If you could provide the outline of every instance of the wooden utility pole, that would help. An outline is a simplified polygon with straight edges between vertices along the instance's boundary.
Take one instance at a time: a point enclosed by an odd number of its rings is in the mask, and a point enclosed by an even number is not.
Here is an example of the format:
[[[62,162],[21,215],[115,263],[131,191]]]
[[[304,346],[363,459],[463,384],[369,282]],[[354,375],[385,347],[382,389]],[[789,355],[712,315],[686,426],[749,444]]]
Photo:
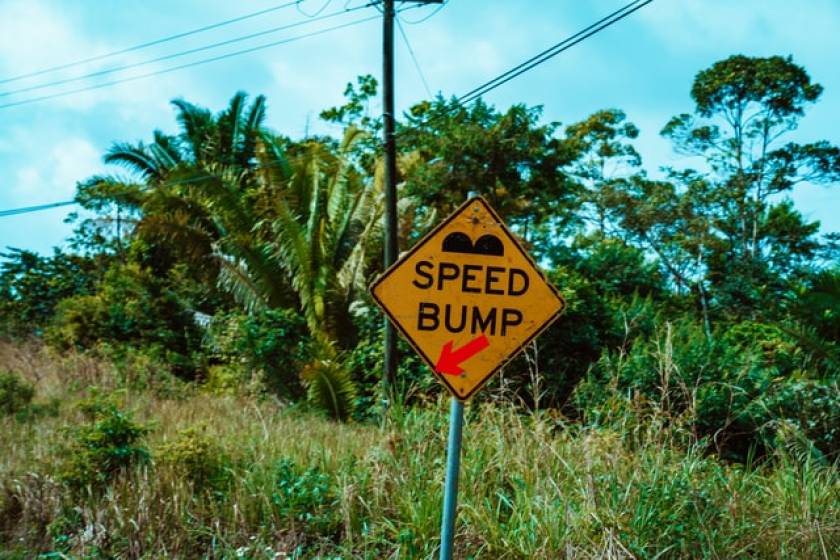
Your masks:
[[[385,164],[384,169],[385,204],[384,223],[385,236],[384,243],[384,267],[389,267],[396,261],[398,254],[398,226],[396,185],[397,181],[394,94],[394,34],[395,0],[383,0],[383,135]],[[384,371],[385,397],[390,401],[394,395],[398,359],[396,345],[396,331],[386,317],[384,337]],[[398,0],[402,2],[410,2],[424,4],[441,4],[444,0]]]

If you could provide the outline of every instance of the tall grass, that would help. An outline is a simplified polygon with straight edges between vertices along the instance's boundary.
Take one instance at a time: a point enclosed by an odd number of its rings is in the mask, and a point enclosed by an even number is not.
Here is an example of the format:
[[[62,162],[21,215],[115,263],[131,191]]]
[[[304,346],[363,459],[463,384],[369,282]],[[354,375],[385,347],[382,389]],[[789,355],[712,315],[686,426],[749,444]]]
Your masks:
[[[448,407],[443,400],[424,408],[398,410],[383,426],[342,424],[256,396],[218,396],[188,390],[175,398],[151,390],[123,392],[121,399],[137,420],[153,428],[145,441],[155,460],[122,473],[106,487],[72,490],[55,477],[68,427],[86,421],[71,404],[85,394],[88,383],[107,387],[116,374],[113,366],[81,356],[50,356],[42,350],[0,346],[0,363],[36,384],[36,400],[62,399],[59,414],[22,421],[11,417],[0,419],[0,545],[0,558],[49,558],[433,558],[438,551]],[[458,558],[837,558],[840,553],[840,481],[836,467],[815,466],[809,458],[783,454],[757,468],[726,464],[704,454],[683,435],[663,428],[652,417],[642,421],[630,415],[601,427],[578,427],[544,414],[523,414],[509,405],[486,403],[467,406],[456,547]],[[222,451],[229,477],[223,486],[202,486],[160,455],[189,428],[197,428]]]

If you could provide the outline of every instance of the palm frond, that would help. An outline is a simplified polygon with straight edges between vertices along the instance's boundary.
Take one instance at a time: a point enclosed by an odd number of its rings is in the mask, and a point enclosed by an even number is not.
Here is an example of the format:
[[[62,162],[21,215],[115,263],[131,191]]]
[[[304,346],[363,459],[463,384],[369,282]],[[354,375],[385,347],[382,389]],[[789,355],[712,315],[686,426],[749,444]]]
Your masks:
[[[260,167],[268,184],[277,186],[286,184],[293,172],[286,153],[279,139],[270,134],[265,132],[261,132],[257,140],[257,145],[256,154],[260,163]]]
[[[366,288],[367,282],[366,274],[368,257],[372,248],[379,248],[383,224],[384,201],[381,192],[376,192],[373,186],[363,191],[356,206],[355,218],[362,226],[361,232],[356,240],[350,253],[339,269],[337,276],[339,288],[345,301],[350,302],[353,298],[355,293],[363,292]]]
[[[149,151],[147,147],[142,143],[135,145],[128,143],[115,143],[109,148],[104,157],[104,162],[108,164],[115,164],[123,167],[147,180],[162,179],[164,174],[164,169],[161,168],[160,163]]]
[[[121,177],[110,175],[95,175],[77,184],[76,200],[86,208],[93,210],[102,210],[112,204],[138,211],[146,198],[144,191],[144,185]]]
[[[204,145],[210,133],[215,127],[213,116],[209,110],[199,107],[182,99],[177,99],[171,102],[177,108],[177,113],[176,118],[182,129],[182,136],[187,140],[189,148],[195,161],[201,161],[204,150]]]
[[[200,263],[212,253],[212,247],[215,240],[213,235],[188,213],[180,209],[166,213],[157,213],[143,217],[138,224],[138,233],[149,238],[168,241],[180,252],[196,263]]]
[[[276,254],[288,271],[292,285],[299,298],[310,329],[315,333],[319,328],[319,323],[314,306],[312,284],[314,280],[313,268],[314,263],[305,231],[294,215],[285,198],[281,195],[277,199],[275,206],[277,215],[272,224],[272,229],[275,235],[273,242]]]
[[[151,156],[158,164],[160,168],[168,170],[176,168],[182,161],[181,156],[171,139],[158,131],[155,131],[155,141],[150,145],[148,149]]]
[[[231,293],[236,301],[250,313],[266,307],[264,295],[260,285],[255,281],[249,271],[243,263],[235,261],[217,254],[217,261],[220,266],[218,280],[219,287]]]
[[[347,366],[335,358],[316,359],[302,369],[301,377],[307,390],[308,401],[330,414],[333,418],[343,421],[349,420],[355,407],[355,403],[358,393]]]
[[[308,168],[309,190],[310,193],[307,223],[305,231],[306,235],[306,240],[310,246],[309,254],[311,258],[317,258],[321,253],[321,236],[319,235],[322,216],[321,208],[323,204],[323,190],[320,173],[321,163],[318,146],[313,144],[311,150],[313,155],[309,159],[307,167]]]
[[[259,137],[260,132],[266,113],[266,99],[262,94],[256,97],[249,110],[241,134],[242,138],[239,155],[239,164],[243,167],[247,167],[251,159],[255,154],[256,142]]]
[[[219,131],[219,144],[218,148],[221,156],[224,156],[225,163],[235,163],[240,150],[243,127],[243,112],[247,98],[246,92],[239,91],[232,98],[229,103],[228,108],[221,113],[216,120]]]

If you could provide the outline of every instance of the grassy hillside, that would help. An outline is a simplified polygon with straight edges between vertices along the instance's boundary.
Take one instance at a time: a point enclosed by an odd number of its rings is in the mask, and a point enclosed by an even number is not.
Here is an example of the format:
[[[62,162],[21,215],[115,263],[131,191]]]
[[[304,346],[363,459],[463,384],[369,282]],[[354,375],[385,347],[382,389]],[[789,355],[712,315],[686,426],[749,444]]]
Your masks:
[[[444,400],[404,410],[396,406],[383,424],[339,424],[307,411],[254,393],[218,394],[144,371],[141,364],[120,367],[79,354],[53,355],[39,348],[4,345],[0,349],[2,367],[36,389],[31,402],[0,418],[0,546],[0,558],[429,558],[437,553],[448,409]],[[840,550],[840,479],[835,466],[819,466],[794,446],[777,450],[775,460],[751,467],[726,464],[700,452],[690,433],[665,419],[625,411],[595,427],[572,425],[547,411],[532,416],[500,400],[467,407],[457,541],[458,558],[836,558]]]

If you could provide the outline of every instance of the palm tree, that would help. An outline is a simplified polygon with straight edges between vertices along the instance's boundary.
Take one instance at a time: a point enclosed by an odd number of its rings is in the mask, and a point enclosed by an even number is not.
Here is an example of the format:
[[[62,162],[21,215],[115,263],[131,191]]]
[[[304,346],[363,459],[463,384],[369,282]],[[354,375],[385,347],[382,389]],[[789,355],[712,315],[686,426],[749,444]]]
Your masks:
[[[117,144],[106,154],[106,161],[126,167],[139,181],[129,181],[115,176],[95,177],[80,187],[80,196],[92,204],[106,201],[127,207],[138,213],[137,232],[163,242],[233,296],[246,309],[300,306],[318,350],[317,359],[303,371],[312,399],[325,404],[337,417],[347,417],[355,390],[339,357],[339,350],[353,344],[349,308],[364,287],[373,248],[378,247],[381,216],[381,179],[367,180],[353,163],[353,149],[365,133],[351,128],[338,145],[315,140],[296,145],[261,128],[265,113],[262,96],[248,106],[244,93],[235,95],[226,110],[214,117],[209,111],[179,99],[174,102],[181,131],[176,137],[156,132],[152,144]]]
[[[355,143],[365,137],[363,132],[352,128],[347,130],[342,141],[335,152],[321,142],[306,142],[299,158],[294,161],[289,178],[282,177],[283,167],[278,159],[279,151],[267,143],[258,154],[266,183],[276,188],[267,189],[273,197],[275,218],[265,225],[273,232],[272,247],[287,268],[292,285],[300,300],[301,307],[313,336],[329,341],[345,342],[349,327],[349,306],[366,287],[366,277],[372,249],[378,248],[382,214],[381,181],[367,181],[351,162],[351,154]]]

